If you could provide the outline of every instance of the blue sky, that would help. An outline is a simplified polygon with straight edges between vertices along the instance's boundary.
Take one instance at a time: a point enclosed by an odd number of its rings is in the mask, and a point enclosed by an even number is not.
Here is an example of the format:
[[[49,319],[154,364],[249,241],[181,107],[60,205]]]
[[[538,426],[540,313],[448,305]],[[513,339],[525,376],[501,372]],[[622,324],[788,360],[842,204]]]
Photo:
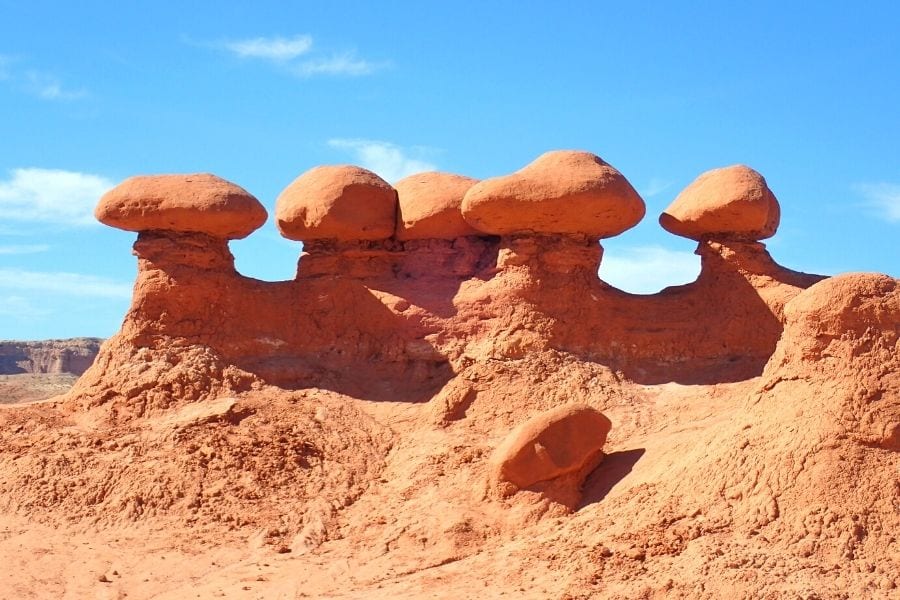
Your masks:
[[[135,235],[92,223],[91,210],[103,191],[135,173],[213,172],[248,189],[271,210],[278,193],[299,174],[318,164],[351,163],[369,167],[390,181],[419,170],[439,169],[484,178],[513,172],[549,149],[590,149],[618,168],[644,196],[649,214],[638,227],[608,242],[601,276],[630,291],[645,293],[693,279],[699,266],[692,242],[664,233],[655,218],[684,186],[708,169],[742,162],[764,174],[782,205],[782,226],[768,246],[777,261],[792,268],[829,274],[858,269],[900,274],[900,4],[889,2],[846,3],[538,2],[53,2],[0,0],[0,340],[114,334],[126,310],[137,263],[129,251]],[[300,244],[280,239],[271,222],[248,239],[231,244],[241,272],[270,281],[292,277]]]

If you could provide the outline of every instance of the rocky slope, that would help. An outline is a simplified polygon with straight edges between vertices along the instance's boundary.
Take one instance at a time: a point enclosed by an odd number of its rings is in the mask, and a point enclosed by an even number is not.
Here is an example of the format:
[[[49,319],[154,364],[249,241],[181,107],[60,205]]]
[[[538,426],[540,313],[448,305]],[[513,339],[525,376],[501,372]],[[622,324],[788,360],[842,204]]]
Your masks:
[[[624,293],[597,279],[602,238],[620,234],[643,217],[643,202],[619,172],[587,152],[548,153],[516,174],[484,182],[433,174],[393,187],[356,167],[321,168],[297,179],[278,200],[276,219],[284,234],[306,242],[294,281],[262,282],[237,274],[227,243],[260,225],[260,208],[246,191],[206,175],[132,179],[102,200],[97,217],[117,227],[137,231],[138,281],[126,321],[70,393],[46,404],[0,408],[0,557],[20,576],[0,582],[4,595],[154,598],[241,596],[265,598],[523,597],[528,598],[890,598],[900,584],[900,281],[877,273],[822,278],[779,267],[759,240],[775,234],[781,210],[761,175],[744,166],[712,171],[686,190],[660,220],[666,230],[697,240],[703,268],[698,281],[643,297]]]

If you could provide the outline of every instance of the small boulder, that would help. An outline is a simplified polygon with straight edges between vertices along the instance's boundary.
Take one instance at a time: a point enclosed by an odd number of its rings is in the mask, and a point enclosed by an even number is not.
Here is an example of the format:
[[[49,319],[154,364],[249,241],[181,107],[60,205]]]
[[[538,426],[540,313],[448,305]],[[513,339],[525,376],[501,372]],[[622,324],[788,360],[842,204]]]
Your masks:
[[[276,225],[283,236],[291,240],[304,241],[319,240],[358,241],[366,240],[375,241],[390,238],[394,232],[397,207],[397,193],[390,185],[373,172],[354,166],[319,166],[308,171],[293,181],[279,196],[276,203]]]
[[[464,195],[478,180],[455,174],[436,172],[427,172],[409,176],[396,183],[399,206],[395,237],[399,240],[428,239],[452,239],[481,233],[466,222],[462,216],[461,206]]]
[[[713,237],[749,240],[759,240],[768,238],[775,234],[780,220],[780,208],[777,200],[760,173],[744,165],[736,165],[706,172],[701,175],[678,195],[671,205],[660,215],[659,222],[663,228],[674,234],[696,240]]]
[[[582,235],[593,238],[605,238],[617,235],[637,224],[645,214],[644,202],[623,175],[596,155],[581,151],[555,151],[546,153],[522,169],[510,175],[485,180],[473,186],[464,197],[462,211],[465,220],[477,229],[487,234],[504,235],[525,233]]]
[[[494,453],[491,460],[491,478],[505,496],[522,489],[531,489],[544,492],[555,499],[563,499],[568,505],[580,495],[580,488],[588,474],[598,466],[604,456],[602,450],[611,427],[611,421],[597,410],[582,404],[571,404],[554,408],[534,416],[508,435]]]
[[[264,224],[267,218],[267,211],[255,197],[237,185],[211,174],[133,176],[105,194],[100,200],[94,211],[95,217],[104,224],[129,231],[171,231],[185,233],[203,233],[217,238],[230,239],[242,239]]]

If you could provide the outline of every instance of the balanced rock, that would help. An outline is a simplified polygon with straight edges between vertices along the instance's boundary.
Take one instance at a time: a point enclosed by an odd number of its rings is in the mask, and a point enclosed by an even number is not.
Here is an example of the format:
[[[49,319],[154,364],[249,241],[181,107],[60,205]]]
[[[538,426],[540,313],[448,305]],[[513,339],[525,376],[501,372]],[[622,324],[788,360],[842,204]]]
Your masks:
[[[408,176],[395,184],[399,206],[395,236],[399,240],[426,239],[452,239],[481,233],[464,220],[461,210],[462,200],[466,193],[478,180],[455,174],[436,172],[426,172]]]
[[[267,211],[255,197],[237,185],[211,174],[189,174],[185,175],[160,175],[131,177],[104,195],[100,200],[94,212],[96,218],[106,225],[130,231],[171,231],[183,233],[203,233],[217,238],[230,239],[242,239],[265,223]]]
[[[279,196],[276,203],[276,225],[284,237],[297,241],[328,240],[350,241],[365,240],[383,240],[391,237],[394,232],[397,207],[397,193],[390,185],[373,172],[356,166],[319,166],[308,171],[293,181]]]
[[[597,410],[582,404],[571,404],[557,407],[534,416],[509,434],[497,449],[491,459],[493,482],[505,487],[505,493],[514,492],[518,489],[529,489],[542,486],[542,491],[561,486],[564,490],[555,490],[557,498],[560,492],[569,497],[578,492],[585,478],[603,459],[602,449],[611,426],[610,420]]]
[[[510,175],[485,180],[475,185],[467,192],[463,201],[462,210],[465,220],[484,233],[500,235],[527,233],[583,235],[593,238],[605,238],[617,235],[637,224],[645,214],[644,202],[623,175],[596,155],[581,151],[553,151],[544,154],[522,169]]]
[[[780,219],[780,206],[760,173],[744,165],[735,165],[709,171],[701,175],[678,195],[674,201],[661,215],[659,221],[663,228],[674,234],[696,240],[713,237],[759,240],[771,237],[776,232]]]

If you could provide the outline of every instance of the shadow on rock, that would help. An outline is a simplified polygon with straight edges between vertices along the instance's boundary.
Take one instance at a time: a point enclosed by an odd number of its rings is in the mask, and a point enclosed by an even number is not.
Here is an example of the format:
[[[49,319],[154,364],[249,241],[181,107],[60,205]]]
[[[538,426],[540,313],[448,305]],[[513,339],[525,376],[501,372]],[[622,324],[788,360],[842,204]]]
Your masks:
[[[631,472],[634,466],[647,451],[643,448],[609,453],[600,465],[589,475],[584,484],[582,492],[582,500],[578,510],[603,500],[614,487]]]

